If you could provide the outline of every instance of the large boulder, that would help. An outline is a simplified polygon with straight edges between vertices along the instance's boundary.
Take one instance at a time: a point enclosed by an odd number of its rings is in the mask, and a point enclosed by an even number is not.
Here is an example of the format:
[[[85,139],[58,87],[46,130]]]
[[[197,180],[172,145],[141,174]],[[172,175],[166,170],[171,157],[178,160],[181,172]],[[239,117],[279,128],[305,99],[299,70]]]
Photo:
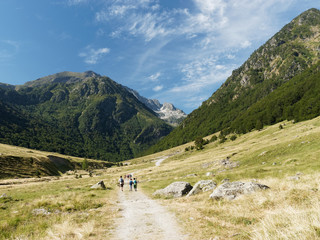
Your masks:
[[[90,187],[93,189],[106,189],[106,187],[103,181],[99,181],[99,182],[95,184],[92,186]]]
[[[201,192],[204,192],[209,191],[214,189],[217,185],[214,181],[210,180],[201,180],[197,182],[192,189],[187,195],[187,197],[197,194]]]
[[[244,194],[248,194],[262,189],[262,190],[269,189],[269,187],[258,183],[250,182],[244,183],[246,182],[227,182],[223,184],[216,188],[210,196],[210,198],[218,200],[219,199],[224,198],[230,200],[234,199],[240,195]]]
[[[184,182],[180,181],[182,182],[174,182],[166,187],[166,188],[158,190],[152,194],[155,196],[173,197],[181,197],[187,194],[192,188],[192,187],[189,182]]]

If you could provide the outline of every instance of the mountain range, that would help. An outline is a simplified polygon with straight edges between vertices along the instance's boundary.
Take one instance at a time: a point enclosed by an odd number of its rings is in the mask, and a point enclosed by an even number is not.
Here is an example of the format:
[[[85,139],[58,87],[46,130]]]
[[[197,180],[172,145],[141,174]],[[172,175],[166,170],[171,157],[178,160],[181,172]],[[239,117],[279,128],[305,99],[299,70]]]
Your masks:
[[[4,84],[0,84],[0,141],[8,144],[84,157],[88,157],[116,162],[137,156],[141,151],[145,150],[171,131],[172,127],[159,118],[156,113],[143,104],[124,87],[107,77],[89,71],[84,73],[64,72],[55,74],[28,82],[20,86],[15,86]]]
[[[197,109],[187,116],[171,104],[145,98],[135,91],[119,84],[109,78],[90,71],[82,73],[66,72],[59,73],[28,82],[20,86],[0,84],[0,142],[8,144],[84,157],[88,157],[116,162],[176,146],[219,131],[224,135],[231,133],[243,133],[285,120],[301,121],[320,115],[319,79],[320,63],[320,10],[310,9],[297,17],[284,27],[251,55],[222,85],[216,92]],[[170,126],[182,122],[175,128]]]
[[[142,96],[136,91],[129,88],[126,89],[133,94],[137,99],[143,103],[157,114],[159,118],[163,120],[169,124],[176,127],[177,126],[188,116],[181,110],[176,108],[173,104],[169,103],[166,102],[162,104],[156,99],[148,99]]]
[[[319,97],[320,88],[318,87],[319,77],[320,42],[320,11],[316,9],[310,9],[297,17],[284,27],[251,55],[239,68],[233,71],[231,75],[216,92],[197,109],[190,113],[186,119],[165,138],[152,148],[149,152],[162,150],[191,141],[198,137],[202,137],[220,131],[224,134],[232,132],[239,133],[245,133],[255,128],[260,129],[266,124],[270,125],[286,119],[298,121],[312,118],[320,114]]]

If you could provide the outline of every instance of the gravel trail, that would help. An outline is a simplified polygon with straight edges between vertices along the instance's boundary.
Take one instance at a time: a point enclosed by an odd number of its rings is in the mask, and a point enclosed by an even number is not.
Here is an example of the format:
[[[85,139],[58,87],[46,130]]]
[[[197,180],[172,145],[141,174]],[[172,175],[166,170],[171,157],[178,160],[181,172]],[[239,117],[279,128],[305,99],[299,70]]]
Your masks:
[[[119,190],[119,205],[122,217],[119,220],[117,229],[115,230],[114,239],[120,240],[121,239],[140,240],[138,239],[149,240],[183,240],[187,239],[187,236],[183,235],[173,214],[169,212],[166,208],[148,197],[139,190],[130,192],[126,187],[123,192]]]

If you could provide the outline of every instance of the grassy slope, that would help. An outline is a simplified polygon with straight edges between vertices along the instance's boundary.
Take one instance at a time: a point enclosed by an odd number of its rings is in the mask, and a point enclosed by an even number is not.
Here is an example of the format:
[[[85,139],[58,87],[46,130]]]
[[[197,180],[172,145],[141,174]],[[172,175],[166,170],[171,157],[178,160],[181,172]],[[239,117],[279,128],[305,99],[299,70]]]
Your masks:
[[[172,152],[181,150],[181,153],[165,160],[159,168],[150,164],[148,168],[144,168],[151,159],[156,159],[159,154],[140,159],[134,161],[141,163],[138,175],[140,180],[144,180],[142,186],[150,195],[156,190],[164,187],[174,181],[187,181],[193,184],[202,179],[212,179],[219,184],[223,179],[228,178],[232,181],[256,181],[270,186],[271,190],[242,197],[234,201],[212,201],[208,199],[211,193],[204,193],[190,198],[172,199],[162,199],[163,203],[176,212],[193,239],[208,239],[213,236],[219,236],[223,239],[312,239],[320,238],[320,217],[319,212],[320,202],[319,185],[318,181],[320,166],[320,117],[312,120],[295,124],[288,122],[282,122],[284,129],[279,129],[279,124],[265,128],[261,131],[256,131],[240,136],[234,141],[229,140],[221,145],[217,142],[206,145],[203,151],[184,152],[183,150],[187,145],[169,150]],[[230,169],[224,168],[219,162],[229,156],[232,162],[238,162],[240,166]],[[215,177],[206,177],[208,171],[215,173]],[[299,176],[301,180],[295,181],[290,178],[294,176]],[[132,166],[132,172],[136,171],[138,166]],[[189,174],[197,174],[197,177],[188,177]],[[170,153],[163,152],[162,156]],[[303,219],[299,222],[299,217]]]
[[[0,186],[0,193],[5,193],[11,197],[8,201],[0,200],[0,239],[23,237],[30,239],[52,238],[58,236],[76,240],[78,231],[87,239],[104,239],[114,226],[114,220],[117,216],[116,191],[115,184],[119,175],[133,172],[140,182],[138,187],[151,196],[154,191],[176,181],[188,181],[193,184],[202,179],[212,179],[219,184],[224,179],[247,181],[255,180],[272,188],[269,190],[241,197],[233,201],[215,201],[209,200],[210,191],[188,198],[158,200],[175,212],[191,239],[207,239],[218,236],[222,239],[315,239],[320,237],[320,198],[318,181],[320,166],[320,117],[312,120],[294,124],[290,122],[281,123],[284,128],[280,129],[279,124],[240,136],[234,141],[229,140],[221,144],[217,142],[206,145],[204,151],[183,151],[189,144],[159,153],[128,161],[129,166],[104,170],[103,175],[78,179],[71,177],[45,183],[8,186]],[[89,185],[103,179],[110,189],[106,191],[89,190]],[[43,208],[52,212],[59,210],[49,218],[41,215],[34,218],[31,211],[36,208]],[[219,162],[229,156],[231,162],[238,162],[239,166],[231,169],[224,168]],[[167,155],[172,155],[159,166],[155,168],[154,160]],[[290,176],[295,176],[299,173],[300,180],[291,180]],[[208,171],[214,172],[215,176],[206,177]],[[198,174],[194,177],[186,177],[190,174]]]
[[[56,153],[33,150],[21,147],[13,146],[4,144],[0,144],[0,178],[26,177],[45,176],[58,176],[62,172],[66,172],[67,170],[78,169],[82,167],[83,158],[69,156]],[[88,162],[89,166],[93,166],[95,165],[98,167],[92,167],[94,168],[106,166],[110,166],[113,164],[103,161],[89,159]],[[57,159],[54,165],[52,159]]]

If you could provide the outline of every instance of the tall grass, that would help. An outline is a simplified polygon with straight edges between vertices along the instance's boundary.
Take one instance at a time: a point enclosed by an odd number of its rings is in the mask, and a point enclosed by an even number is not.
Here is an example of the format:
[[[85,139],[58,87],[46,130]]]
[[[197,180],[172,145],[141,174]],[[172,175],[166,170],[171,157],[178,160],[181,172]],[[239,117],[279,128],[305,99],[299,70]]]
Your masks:
[[[91,190],[89,186],[102,179],[90,178],[84,179],[76,179],[65,181],[58,180],[54,182],[31,184],[27,184],[16,186],[11,186],[6,188],[2,187],[0,191],[5,191],[9,197],[0,199],[0,239],[100,239],[104,239],[107,231],[111,228],[115,214],[113,211],[114,206],[111,201],[115,198],[115,193],[109,186],[108,190]],[[106,179],[104,184],[111,186]]]

